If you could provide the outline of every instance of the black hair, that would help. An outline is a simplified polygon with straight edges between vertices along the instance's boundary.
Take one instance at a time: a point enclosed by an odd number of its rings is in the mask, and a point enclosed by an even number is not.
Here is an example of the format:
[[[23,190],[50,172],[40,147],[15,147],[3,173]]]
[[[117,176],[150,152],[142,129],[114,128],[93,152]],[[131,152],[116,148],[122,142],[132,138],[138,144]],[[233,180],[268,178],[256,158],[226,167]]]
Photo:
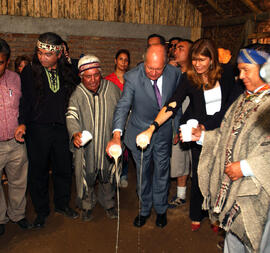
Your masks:
[[[149,39],[156,37],[160,39],[160,44],[165,45],[166,41],[164,37],[162,35],[156,34],[152,34],[148,36],[147,41],[147,46],[149,46],[148,43]]]
[[[192,41],[189,39],[181,39],[180,41],[179,39],[177,45],[178,43],[182,42],[186,42],[190,44],[191,47],[193,45],[193,41]],[[173,45],[169,43],[168,45],[168,49],[169,49],[174,46],[175,49],[176,45],[177,44],[174,45]]]
[[[179,42],[186,42],[190,44],[191,45],[193,45],[194,42],[192,40],[188,39],[183,39]]]
[[[172,41],[175,40],[179,41],[179,42],[183,40],[181,37],[174,37],[170,38],[168,42],[169,42],[170,45]]]
[[[8,44],[5,40],[0,38],[0,53],[4,54],[6,56],[6,60],[9,60],[10,56],[10,48]]]
[[[66,106],[67,106],[69,98],[71,94],[74,90],[76,86],[80,81],[78,76],[73,69],[71,64],[68,63],[66,58],[64,54],[61,54],[61,57],[57,60],[57,64],[58,72],[59,76],[63,82],[61,84],[63,88],[67,90],[66,101]],[[45,87],[44,81],[41,77],[44,69],[39,60],[37,55],[38,49],[36,46],[35,53],[32,60],[32,65],[33,75],[38,96],[37,102],[37,106],[43,101],[44,97],[44,85]],[[51,32],[47,32],[40,35],[38,40],[44,43],[55,45],[61,45],[63,42],[62,38],[56,34]],[[61,53],[61,50],[56,52],[57,55]]]
[[[128,64],[130,64],[130,54],[128,50],[126,49],[122,49],[118,50],[115,56],[115,60],[116,59],[118,58],[121,53],[122,55],[122,53],[127,55],[128,57]]]

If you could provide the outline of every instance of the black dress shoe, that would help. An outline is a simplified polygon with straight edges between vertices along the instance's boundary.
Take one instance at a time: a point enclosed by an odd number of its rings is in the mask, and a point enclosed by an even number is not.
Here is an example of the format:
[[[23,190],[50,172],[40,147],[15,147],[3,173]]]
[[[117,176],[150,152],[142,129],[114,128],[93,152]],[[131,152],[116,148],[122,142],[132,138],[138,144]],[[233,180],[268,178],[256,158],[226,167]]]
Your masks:
[[[79,216],[78,212],[77,212],[68,206],[64,208],[55,208],[55,212],[62,214],[70,218],[71,218],[75,219],[79,217]]]
[[[4,224],[0,224],[0,236],[4,234],[5,232],[5,225]]]
[[[33,224],[33,228],[35,229],[39,229],[43,228],[45,224],[46,216],[42,215],[37,215],[37,216]]]
[[[26,218],[24,218],[20,220],[15,223],[19,225],[18,226],[22,229],[27,230],[25,229],[30,229],[34,226],[31,224],[30,224]]]
[[[134,223],[133,223],[135,227],[142,227],[146,222],[150,215],[147,216],[139,215],[134,219]]]
[[[167,225],[167,219],[166,212],[162,214],[157,214],[156,222],[156,226],[163,228],[163,227]]]

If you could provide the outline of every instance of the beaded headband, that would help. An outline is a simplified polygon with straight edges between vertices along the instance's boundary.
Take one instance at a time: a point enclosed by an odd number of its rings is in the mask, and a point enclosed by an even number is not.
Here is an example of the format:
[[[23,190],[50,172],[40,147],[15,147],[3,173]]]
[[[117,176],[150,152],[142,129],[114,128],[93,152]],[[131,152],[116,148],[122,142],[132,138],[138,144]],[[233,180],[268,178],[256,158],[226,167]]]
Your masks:
[[[37,46],[39,49],[43,49],[53,52],[61,51],[62,49],[62,45],[54,45],[45,43],[38,40],[37,42]]]

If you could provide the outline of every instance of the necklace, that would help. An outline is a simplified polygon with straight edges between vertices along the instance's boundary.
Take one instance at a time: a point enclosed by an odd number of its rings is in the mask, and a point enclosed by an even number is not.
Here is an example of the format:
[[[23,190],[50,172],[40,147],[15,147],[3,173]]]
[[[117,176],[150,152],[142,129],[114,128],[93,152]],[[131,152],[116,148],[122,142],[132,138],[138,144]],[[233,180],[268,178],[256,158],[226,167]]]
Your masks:
[[[247,91],[245,92],[246,98],[245,96],[245,101],[249,101],[253,99],[254,97],[258,97],[258,99],[255,99],[255,102],[259,101],[257,100],[259,99],[265,95],[265,94],[269,93],[270,87],[269,85],[265,84],[254,93],[252,93]]]

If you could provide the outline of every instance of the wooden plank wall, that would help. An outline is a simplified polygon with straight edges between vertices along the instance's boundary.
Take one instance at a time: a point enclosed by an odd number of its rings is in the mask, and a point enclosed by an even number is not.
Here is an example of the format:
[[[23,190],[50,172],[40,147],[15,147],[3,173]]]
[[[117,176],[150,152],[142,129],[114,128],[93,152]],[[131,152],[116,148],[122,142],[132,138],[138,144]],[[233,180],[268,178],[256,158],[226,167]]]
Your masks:
[[[75,19],[102,21],[121,22],[141,24],[148,24],[171,25],[195,27],[201,27],[201,14],[194,6],[189,3],[189,0],[0,0],[0,15],[11,15],[20,16],[41,17]]]

